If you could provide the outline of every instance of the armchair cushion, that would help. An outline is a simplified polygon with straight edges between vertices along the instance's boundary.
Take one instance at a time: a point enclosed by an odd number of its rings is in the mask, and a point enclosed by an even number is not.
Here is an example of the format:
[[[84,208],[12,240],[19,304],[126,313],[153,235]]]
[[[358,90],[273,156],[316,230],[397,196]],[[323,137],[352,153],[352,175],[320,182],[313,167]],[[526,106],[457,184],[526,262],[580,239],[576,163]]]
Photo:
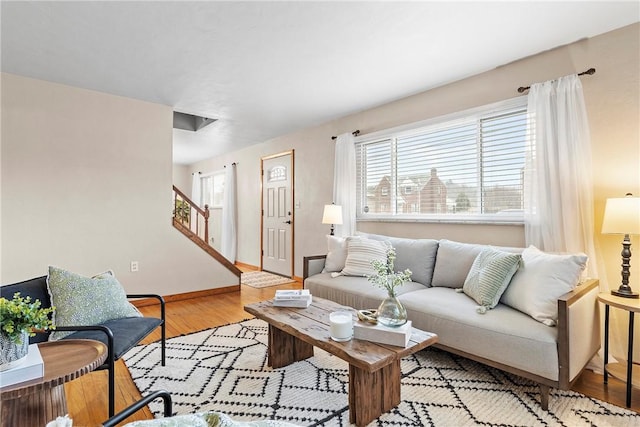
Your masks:
[[[110,320],[126,318],[138,318],[143,316],[128,300],[124,290],[111,271],[105,272],[90,278],[56,267],[50,266],[47,282],[51,305],[55,307],[53,321],[56,326],[83,326],[98,325]],[[90,331],[74,332],[68,331],[55,331],[48,336],[50,341],[58,340],[70,335],[84,334]],[[94,331],[98,336],[102,333]]]
[[[126,318],[109,320],[99,325],[107,327],[112,331],[114,338],[113,348],[115,361],[119,359],[128,351],[163,323],[161,319],[152,317],[130,317]],[[85,331],[70,332],[64,339],[89,339],[102,342],[108,346],[106,334],[98,330],[87,330]]]

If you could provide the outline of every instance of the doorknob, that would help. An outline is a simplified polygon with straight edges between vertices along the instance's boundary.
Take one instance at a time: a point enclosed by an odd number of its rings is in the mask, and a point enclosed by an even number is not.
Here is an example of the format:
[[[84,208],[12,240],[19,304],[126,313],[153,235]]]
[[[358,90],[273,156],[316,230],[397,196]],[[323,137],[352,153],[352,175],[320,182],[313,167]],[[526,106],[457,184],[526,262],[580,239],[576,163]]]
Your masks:
[[[293,222],[290,220],[287,221],[285,221],[282,223],[290,224]]]

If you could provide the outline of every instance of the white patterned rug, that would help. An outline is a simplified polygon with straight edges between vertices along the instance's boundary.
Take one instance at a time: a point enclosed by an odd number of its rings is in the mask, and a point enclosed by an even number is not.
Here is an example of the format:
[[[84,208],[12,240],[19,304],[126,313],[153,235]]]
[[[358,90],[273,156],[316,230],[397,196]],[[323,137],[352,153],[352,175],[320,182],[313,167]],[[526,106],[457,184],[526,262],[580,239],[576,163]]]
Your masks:
[[[267,324],[261,320],[252,319],[167,340],[167,359],[165,367],[160,366],[159,343],[135,347],[123,357],[138,388],[143,395],[153,390],[164,389],[173,394],[174,411],[179,414],[208,410],[224,412],[236,420],[274,419],[306,426],[349,426],[348,394],[348,366],[345,361],[316,348],[314,357],[276,370],[269,368],[266,360]],[[538,403],[538,386],[532,382],[436,349],[426,349],[402,360],[402,400],[399,406],[372,423],[377,426],[478,426],[482,425],[525,426],[640,426],[640,416],[634,412],[570,391],[552,390],[548,412],[541,409]],[[150,406],[154,414],[161,415],[161,402],[154,402]]]
[[[241,276],[241,283],[255,288],[261,288],[296,282],[292,279],[263,271],[252,271],[250,272],[243,272]]]

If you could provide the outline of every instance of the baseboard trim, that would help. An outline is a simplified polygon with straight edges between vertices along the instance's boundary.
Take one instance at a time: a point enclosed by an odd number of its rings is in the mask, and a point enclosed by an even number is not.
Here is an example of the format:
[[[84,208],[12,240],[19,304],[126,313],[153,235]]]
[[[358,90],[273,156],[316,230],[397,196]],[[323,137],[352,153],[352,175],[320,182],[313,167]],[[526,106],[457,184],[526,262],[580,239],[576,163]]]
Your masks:
[[[239,268],[244,269],[252,271],[260,271],[260,267],[252,265],[237,261],[236,260],[235,265]],[[303,278],[295,275],[291,277],[291,279],[297,282],[302,284],[303,282]]]
[[[195,298],[233,292],[240,292],[240,285],[234,285],[225,287],[177,294],[163,296],[165,302],[169,302],[180,301]],[[153,298],[145,298],[131,301],[132,304],[137,307],[141,307],[159,304],[158,300]]]
[[[253,271],[257,271],[261,269],[257,266],[251,265],[252,264],[248,264],[241,262],[237,261],[236,260],[235,265],[240,268],[244,268]]]

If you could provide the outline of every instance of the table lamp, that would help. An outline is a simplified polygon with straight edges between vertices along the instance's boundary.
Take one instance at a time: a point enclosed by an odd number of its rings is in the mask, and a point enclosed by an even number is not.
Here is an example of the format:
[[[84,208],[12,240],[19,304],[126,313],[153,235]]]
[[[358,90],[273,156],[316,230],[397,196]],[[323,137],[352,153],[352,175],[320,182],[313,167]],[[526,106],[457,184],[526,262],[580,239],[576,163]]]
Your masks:
[[[623,234],[624,238],[622,243],[623,249],[621,253],[622,259],[622,283],[618,289],[610,291],[614,295],[629,298],[638,298],[639,294],[633,292],[629,284],[629,275],[631,252],[630,248],[631,244],[629,234],[640,234],[640,197],[633,197],[631,193],[627,193],[625,198],[611,198],[607,199],[605,207],[602,229],[602,234]]]
[[[322,220],[322,224],[331,224],[331,228],[330,235],[334,235],[334,224],[343,225],[341,205],[330,204],[332,205],[325,205],[324,208],[323,216]]]

